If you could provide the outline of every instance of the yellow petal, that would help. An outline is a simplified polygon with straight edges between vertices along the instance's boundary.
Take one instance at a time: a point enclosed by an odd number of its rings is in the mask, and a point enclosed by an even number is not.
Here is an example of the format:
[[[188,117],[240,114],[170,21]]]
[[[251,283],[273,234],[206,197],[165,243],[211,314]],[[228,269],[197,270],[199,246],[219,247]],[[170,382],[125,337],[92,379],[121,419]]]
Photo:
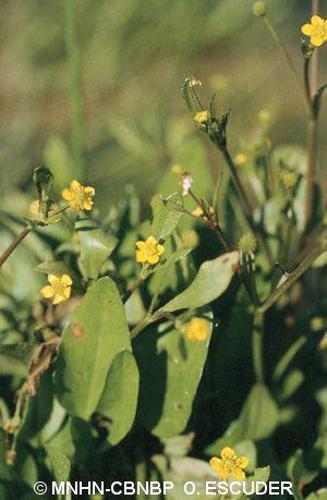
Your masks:
[[[84,189],[84,193],[90,195],[90,196],[94,196],[95,194],[95,190],[94,188],[90,186],[86,186]]]
[[[93,204],[94,204],[92,200],[85,200],[85,202],[84,200],[82,204],[84,209],[85,210],[92,210],[93,206]]]
[[[222,462],[220,462],[217,469],[217,473],[220,479],[226,479],[230,477],[230,473],[227,468],[226,468]]]
[[[67,287],[63,290],[63,294],[66,299],[69,299],[71,295],[71,287]]]
[[[314,46],[319,47],[325,42],[325,38],[321,36],[315,36],[315,35],[311,37],[311,42]]]
[[[60,294],[56,294],[54,297],[53,302],[54,305],[56,305],[64,301],[65,299],[65,297],[64,296]]]
[[[162,255],[163,254],[165,250],[163,246],[159,244],[158,244],[156,248],[157,251],[159,255]]]
[[[71,191],[68,189],[66,188],[62,190],[62,195],[63,199],[68,200],[66,201],[70,201],[72,199],[73,195]]]
[[[147,256],[145,251],[144,250],[140,250],[136,252],[136,261],[140,263],[145,263],[147,259]]]
[[[212,457],[209,462],[210,466],[215,470],[218,471],[219,466],[220,464],[220,460],[216,457]]]
[[[81,185],[77,180],[73,180],[70,185],[72,190],[76,192],[80,191],[82,190],[82,186]]]
[[[196,335],[196,339],[200,341],[204,341],[207,337],[208,333],[204,330],[199,330]]]
[[[61,278],[61,282],[65,285],[72,285],[72,281],[71,277],[67,274],[63,274]]]
[[[144,248],[145,246],[145,242],[143,241],[137,241],[135,244],[138,249],[140,250]]]
[[[43,297],[47,298],[51,298],[54,294],[54,292],[51,286],[46,286],[42,288],[40,292]]]
[[[244,456],[242,456],[238,458],[236,462],[237,466],[242,469],[246,468],[249,464],[249,459],[246,457]]]
[[[311,24],[306,24],[302,26],[301,30],[304,35],[311,36],[313,28]]]
[[[158,263],[159,261],[159,255],[157,254],[153,254],[155,255],[149,255],[147,259],[148,263],[153,265]]]
[[[156,240],[154,236],[149,236],[145,242],[148,245],[154,245],[156,244]]]
[[[317,27],[323,24],[324,22],[324,20],[318,15],[313,15],[311,18],[311,22],[313,26]]]
[[[236,458],[236,454],[234,450],[228,447],[225,447],[221,452],[221,457],[226,460],[230,460],[234,458]]]
[[[59,278],[55,275],[53,274],[49,274],[48,277],[48,282],[52,285],[58,282]]]
[[[245,479],[245,473],[241,469],[236,467],[233,471],[231,475],[235,480],[241,480]]]

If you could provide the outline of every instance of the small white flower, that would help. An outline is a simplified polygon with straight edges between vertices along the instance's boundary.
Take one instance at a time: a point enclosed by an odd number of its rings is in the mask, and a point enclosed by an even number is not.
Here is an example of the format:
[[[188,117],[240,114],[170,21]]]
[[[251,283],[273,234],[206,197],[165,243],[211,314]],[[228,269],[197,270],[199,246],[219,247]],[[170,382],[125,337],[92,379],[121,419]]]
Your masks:
[[[185,173],[181,178],[180,185],[181,183],[182,191],[182,196],[186,196],[188,195],[193,183],[193,179],[190,174]]]

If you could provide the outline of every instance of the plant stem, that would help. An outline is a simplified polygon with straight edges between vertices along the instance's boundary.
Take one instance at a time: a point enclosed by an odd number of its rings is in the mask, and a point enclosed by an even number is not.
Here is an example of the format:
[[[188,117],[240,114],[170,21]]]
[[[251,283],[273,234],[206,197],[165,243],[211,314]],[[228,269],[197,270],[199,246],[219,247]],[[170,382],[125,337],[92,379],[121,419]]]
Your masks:
[[[84,165],[83,151],[84,135],[83,110],[82,99],[81,66],[80,54],[79,54],[76,29],[76,0],[65,0],[65,41],[69,67],[70,89],[70,99],[72,126],[72,143],[75,166],[77,176],[82,178],[85,172]]]
[[[314,95],[317,91],[318,87],[319,69],[319,50],[315,50],[312,57],[311,83],[312,91]],[[312,15],[317,14],[319,14],[320,6],[320,0],[312,0],[312,5],[311,12],[312,10]]]
[[[306,62],[304,71],[305,85],[308,100],[310,108],[310,118],[308,126],[308,161],[307,180],[305,206],[305,232],[308,232],[313,212],[314,196],[314,185],[317,162],[318,136],[318,117],[313,108],[313,98],[317,90],[318,84],[319,70],[318,51],[316,48],[312,56],[312,63],[310,66],[310,62]],[[319,14],[319,0],[312,0],[312,14]]]
[[[298,280],[311,265],[321,254],[327,250],[327,241],[322,238],[322,242],[310,251],[303,259],[300,263],[287,277],[283,283],[279,285],[269,297],[261,305],[258,310],[262,312],[266,311]]]
[[[276,43],[280,49],[285,58],[301,94],[304,106],[308,115],[311,115],[311,109],[307,99],[307,97],[296,69],[292,60],[285,46],[271,22],[267,16],[264,16],[264,22]]]
[[[252,350],[253,362],[254,370],[257,382],[264,383],[263,354],[263,323],[264,315],[260,312],[256,312],[254,316],[254,320],[252,338]]]
[[[268,260],[269,264],[272,265],[273,261],[269,246],[268,245],[266,240],[258,230],[258,228],[252,216],[252,209],[248,201],[248,199],[238,174],[237,169],[227,147],[221,150],[225,160],[230,170],[231,174],[236,186],[239,196],[240,203],[244,212],[247,222],[251,230],[258,238],[260,242]]]
[[[125,303],[137,288],[142,285],[143,282],[145,281],[146,277],[142,275],[140,275],[129,287],[123,297],[123,303]]]
[[[25,227],[16,237],[7,248],[0,256],[0,269],[4,263],[24,239],[32,230],[30,227]]]

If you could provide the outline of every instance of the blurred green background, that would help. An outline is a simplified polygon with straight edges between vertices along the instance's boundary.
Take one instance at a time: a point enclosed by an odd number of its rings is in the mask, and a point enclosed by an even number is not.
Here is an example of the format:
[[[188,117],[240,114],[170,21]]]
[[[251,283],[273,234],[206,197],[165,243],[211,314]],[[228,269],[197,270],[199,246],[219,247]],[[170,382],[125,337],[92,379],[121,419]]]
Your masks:
[[[54,169],[59,187],[76,177],[95,186],[102,206],[106,209],[127,184],[133,184],[145,200],[149,197],[165,170],[177,159],[180,150],[186,142],[199,135],[185,107],[180,91],[185,76],[193,73],[205,83],[201,91],[205,100],[216,90],[219,109],[227,111],[231,107],[230,140],[236,153],[241,141],[254,135],[258,112],[268,108],[273,114],[272,140],[277,143],[292,142],[305,144],[305,116],[297,89],[285,63],[261,20],[252,16],[252,0],[77,0],[0,0],[0,72],[0,180],[3,192],[13,195],[14,191],[30,191],[32,169],[43,162]],[[302,62],[299,47],[301,25],[309,19],[311,2],[307,0],[269,0],[270,18],[279,31],[300,71]],[[78,65],[81,70],[81,112],[77,120],[77,140],[83,144],[83,156],[79,159],[74,156],[74,137],[72,119],[72,79],[78,80]],[[326,156],[327,113],[324,108],[321,119],[321,140],[320,159]],[[320,49],[321,83],[327,80],[326,51],[326,47]],[[80,54],[76,53],[72,44],[74,13]],[[219,160],[211,146],[206,144],[212,169]],[[72,48],[77,66],[72,68],[67,55]],[[323,5],[321,14],[327,18],[327,5]],[[75,86],[75,99],[80,100]]]

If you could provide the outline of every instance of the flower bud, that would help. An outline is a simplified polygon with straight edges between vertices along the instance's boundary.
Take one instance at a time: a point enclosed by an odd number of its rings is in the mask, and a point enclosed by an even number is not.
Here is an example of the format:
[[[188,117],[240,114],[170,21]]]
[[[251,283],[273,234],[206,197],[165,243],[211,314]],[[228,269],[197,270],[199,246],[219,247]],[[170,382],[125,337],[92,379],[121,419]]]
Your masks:
[[[253,6],[253,12],[255,16],[261,17],[265,16],[267,13],[267,6],[265,1],[257,1]]]

